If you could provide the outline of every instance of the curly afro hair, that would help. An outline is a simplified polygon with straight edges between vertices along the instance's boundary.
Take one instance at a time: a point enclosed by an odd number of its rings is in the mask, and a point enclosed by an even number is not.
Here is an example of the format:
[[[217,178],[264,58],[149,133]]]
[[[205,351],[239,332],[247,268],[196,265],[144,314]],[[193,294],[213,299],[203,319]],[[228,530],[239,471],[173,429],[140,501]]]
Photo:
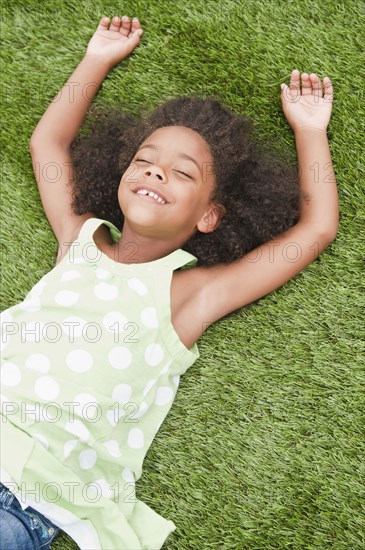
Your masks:
[[[73,194],[72,209],[80,215],[90,211],[97,217],[108,220],[118,227],[122,227],[124,218],[118,202],[117,193],[120,180],[142,142],[158,128],[169,126],[183,126],[195,130],[208,144],[213,160],[213,171],[215,178],[215,187],[210,201],[224,205],[226,212],[216,230],[210,234],[197,231],[182,247],[198,258],[198,265],[212,265],[237,261],[251,250],[280,234],[299,220],[299,181],[296,167],[291,162],[272,156],[253,136],[253,124],[250,118],[235,114],[214,98],[203,99],[194,96],[172,99],[157,107],[152,113],[139,117],[124,114],[118,109],[91,108],[90,124],[75,139],[70,149],[74,167]]]

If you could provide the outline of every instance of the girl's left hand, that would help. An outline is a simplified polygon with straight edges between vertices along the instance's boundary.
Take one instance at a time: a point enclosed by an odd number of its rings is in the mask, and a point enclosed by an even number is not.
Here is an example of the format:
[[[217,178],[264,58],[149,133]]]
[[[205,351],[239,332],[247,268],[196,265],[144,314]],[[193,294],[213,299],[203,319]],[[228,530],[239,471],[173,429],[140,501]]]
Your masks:
[[[290,83],[290,88],[285,84],[281,84],[281,96],[283,111],[290,125],[294,131],[305,128],[326,131],[331,116],[333,96],[333,87],[329,77],[324,77],[323,81],[324,91],[324,96],[320,78],[315,74],[302,73],[301,77],[302,83],[302,91],[300,88],[300,72],[294,69],[291,74]]]

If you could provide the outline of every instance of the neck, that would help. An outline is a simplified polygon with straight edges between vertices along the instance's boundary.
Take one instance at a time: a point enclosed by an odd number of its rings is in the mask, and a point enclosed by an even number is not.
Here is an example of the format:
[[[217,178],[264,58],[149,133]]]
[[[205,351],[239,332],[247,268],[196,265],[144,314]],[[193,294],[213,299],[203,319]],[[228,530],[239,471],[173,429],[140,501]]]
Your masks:
[[[169,240],[167,237],[159,239],[140,234],[133,230],[131,228],[125,220],[121,233],[121,237],[119,241],[109,246],[109,250],[114,260],[120,263],[129,264],[140,263],[144,263],[156,260],[166,256],[179,248],[184,244],[179,240]]]

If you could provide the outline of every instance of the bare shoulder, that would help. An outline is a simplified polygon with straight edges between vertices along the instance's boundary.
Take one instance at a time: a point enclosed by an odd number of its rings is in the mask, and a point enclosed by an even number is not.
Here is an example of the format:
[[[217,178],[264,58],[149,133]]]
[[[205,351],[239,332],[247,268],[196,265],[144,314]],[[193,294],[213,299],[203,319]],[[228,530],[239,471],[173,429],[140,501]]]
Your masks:
[[[206,270],[201,267],[197,267],[186,270],[175,271],[172,278],[171,287],[171,319],[175,330],[183,344],[188,348],[192,346],[209,326],[209,321],[206,317],[207,312],[204,306],[205,295],[203,289],[206,278]]]
[[[221,302],[217,294],[223,291],[221,287],[216,286],[218,281],[225,286],[224,282],[227,272],[228,266],[223,264],[210,267],[200,267],[174,272],[171,285],[171,318],[174,328],[183,343],[188,349],[194,344],[210,325],[229,312],[217,311],[216,304]]]

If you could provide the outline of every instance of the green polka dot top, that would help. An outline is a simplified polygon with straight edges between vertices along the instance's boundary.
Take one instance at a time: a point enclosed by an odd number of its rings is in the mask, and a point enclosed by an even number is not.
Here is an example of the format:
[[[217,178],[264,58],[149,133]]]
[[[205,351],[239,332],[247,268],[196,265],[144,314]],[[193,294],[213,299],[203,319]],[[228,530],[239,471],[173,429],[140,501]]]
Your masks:
[[[141,476],[144,457],[174,400],[180,377],[199,357],[197,346],[186,349],[171,324],[170,285],[174,269],[195,267],[197,258],[181,249],[149,263],[122,264],[111,259],[97,248],[93,236],[98,227],[105,222],[115,240],[121,235],[118,229],[106,220],[91,217],[83,225],[78,237],[62,260],[34,286],[23,301],[2,313],[1,414],[1,479],[17,496],[24,508],[30,505],[42,512],[71,536],[81,548],[104,549],[159,549],[176,526],[136,497],[135,483]]]

